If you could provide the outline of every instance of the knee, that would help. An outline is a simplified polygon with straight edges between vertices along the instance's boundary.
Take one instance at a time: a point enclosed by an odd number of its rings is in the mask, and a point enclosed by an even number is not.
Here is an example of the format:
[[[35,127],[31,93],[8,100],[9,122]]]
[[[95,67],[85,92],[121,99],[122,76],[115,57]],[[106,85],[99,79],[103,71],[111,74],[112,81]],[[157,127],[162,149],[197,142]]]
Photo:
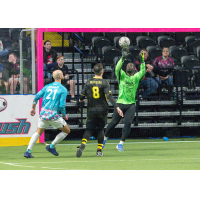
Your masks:
[[[74,85],[75,84],[73,80],[71,80],[69,81],[70,85]]]
[[[157,82],[153,79],[151,79],[150,83],[150,87],[157,89],[158,87],[158,82]]]
[[[125,122],[125,126],[130,127],[132,123],[133,120],[129,120]]]

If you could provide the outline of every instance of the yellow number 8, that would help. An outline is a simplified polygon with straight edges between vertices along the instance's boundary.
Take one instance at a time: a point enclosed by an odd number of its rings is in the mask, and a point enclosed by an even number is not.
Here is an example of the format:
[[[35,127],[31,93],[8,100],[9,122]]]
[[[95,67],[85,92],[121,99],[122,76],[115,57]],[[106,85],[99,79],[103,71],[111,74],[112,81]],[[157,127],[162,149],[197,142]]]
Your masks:
[[[96,86],[95,85],[92,89],[93,93],[93,98],[99,98],[100,97],[99,92],[99,88]]]

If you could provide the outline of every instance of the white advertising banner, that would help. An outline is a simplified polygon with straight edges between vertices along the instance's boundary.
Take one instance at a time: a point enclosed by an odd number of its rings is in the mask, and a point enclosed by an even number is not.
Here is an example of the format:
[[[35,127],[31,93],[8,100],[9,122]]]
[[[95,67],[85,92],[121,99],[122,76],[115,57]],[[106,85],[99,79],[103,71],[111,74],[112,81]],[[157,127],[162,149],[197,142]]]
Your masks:
[[[37,104],[36,109],[36,115],[31,117],[30,113],[35,95],[0,95],[0,138],[4,138],[25,137],[31,137],[33,133],[35,133],[37,129],[39,116],[39,103]]]

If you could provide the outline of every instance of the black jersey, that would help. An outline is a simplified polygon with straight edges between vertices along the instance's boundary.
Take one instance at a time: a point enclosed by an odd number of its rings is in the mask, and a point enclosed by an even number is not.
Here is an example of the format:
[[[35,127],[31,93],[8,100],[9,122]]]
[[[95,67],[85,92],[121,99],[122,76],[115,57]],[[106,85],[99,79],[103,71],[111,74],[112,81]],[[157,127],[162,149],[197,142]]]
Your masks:
[[[111,95],[110,86],[108,82],[102,78],[93,77],[93,78],[87,81],[82,91],[81,90],[81,95],[80,99],[83,100],[86,95],[88,100],[87,107],[88,111],[98,111],[103,112],[101,111],[108,112],[108,107],[107,96],[110,95]]]

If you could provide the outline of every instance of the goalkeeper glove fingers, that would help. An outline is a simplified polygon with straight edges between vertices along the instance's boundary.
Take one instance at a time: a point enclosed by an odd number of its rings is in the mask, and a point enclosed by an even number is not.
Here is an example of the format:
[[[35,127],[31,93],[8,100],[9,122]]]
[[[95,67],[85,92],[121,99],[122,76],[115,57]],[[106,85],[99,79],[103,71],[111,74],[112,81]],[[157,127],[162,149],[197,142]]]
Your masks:
[[[130,54],[129,50],[126,48],[127,49],[122,49],[122,60],[124,61]]]
[[[141,63],[144,63],[144,51],[142,51],[141,56]]]

